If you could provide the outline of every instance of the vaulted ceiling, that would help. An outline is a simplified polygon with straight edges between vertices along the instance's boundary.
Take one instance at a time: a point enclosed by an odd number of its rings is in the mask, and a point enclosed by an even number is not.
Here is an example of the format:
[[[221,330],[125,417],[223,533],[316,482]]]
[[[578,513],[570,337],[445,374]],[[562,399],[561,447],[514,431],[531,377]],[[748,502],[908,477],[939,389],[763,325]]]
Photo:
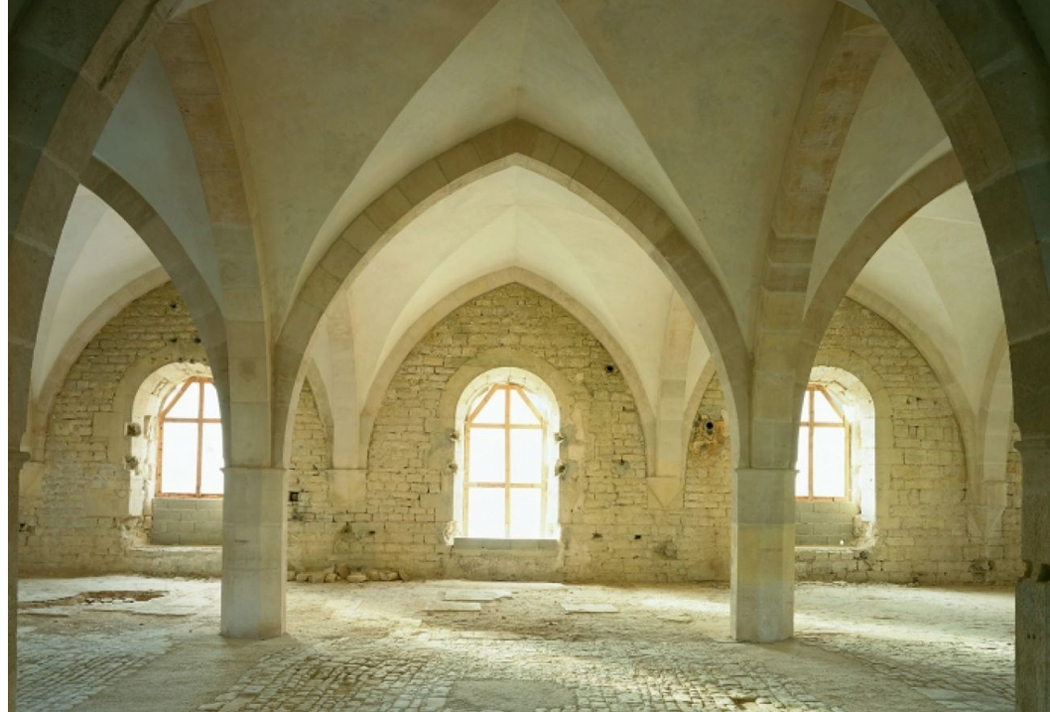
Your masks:
[[[713,2],[571,0],[322,0],[218,0],[186,4],[223,93],[249,204],[271,328],[279,331],[304,281],[354,216],[415,167],[487,128],[520,117],[589,152],[652,197],[706,262],[726,293],[740,331],[751,341],[777,190],[811,72],[833,13],[850,12],[832,0]],[[507,168],[437,201],[376,254],[348,290],[359,393],[363,393],[398,339],[434,304],[477,277],[511,266],[528,270],[562,289],[598,320],[633,363],[650,400],[657,400],[673,285],[617,222],[550,178],[521,168]],[[976,410],[994,367],[1002,318],[993,270],[969,192],[960,186],[931,203],[904,224],[865,268],[851,294],[908,330],[925,334]],[[833,174],[813,257],[809,297],[864,219],[895,189],[951,148],[927,98],[898,50],[889,43],[865,87]],[[165,220],[221,305],[220,266],[209,212],[209,183],[200,179],[201,147],[183,110],[196,88],[180,77],[181,104],[160,59],[152,53],[128,87],[95,153],[135,188]],[[84,190],[69,217],[49,291],[33,383],[41,381],[74,331],[92,311],[158,266],[115,214]],[[689,378],[696,380],[709,351],[695,332]]]

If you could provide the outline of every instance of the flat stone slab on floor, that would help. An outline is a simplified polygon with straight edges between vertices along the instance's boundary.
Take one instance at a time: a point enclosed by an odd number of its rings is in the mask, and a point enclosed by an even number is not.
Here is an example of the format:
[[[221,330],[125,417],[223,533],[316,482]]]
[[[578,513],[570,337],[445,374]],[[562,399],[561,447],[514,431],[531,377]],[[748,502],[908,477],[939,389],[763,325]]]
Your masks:
[[[615,605],[600,603],[561,603],[562,608],[568,613],[616,613],[620,611]]]
[[[483,602],[493,601],[503,598],[508,598],[512,596],[512,592],[505,590],[468,590],[454,590],[446,591],[444,595],[444,601]]]
[[[481,604],[477,602],[445,601],[438,602],[429,604],[424,608],[424,612],[430,613],[453,612],[481,612]]]

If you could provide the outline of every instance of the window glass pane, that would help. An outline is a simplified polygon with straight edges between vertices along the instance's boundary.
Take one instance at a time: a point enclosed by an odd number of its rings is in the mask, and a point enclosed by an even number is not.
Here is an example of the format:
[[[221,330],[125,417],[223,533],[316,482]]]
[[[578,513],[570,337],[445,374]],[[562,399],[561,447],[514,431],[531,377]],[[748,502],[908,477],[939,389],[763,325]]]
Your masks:
[[[168,422],[164,424],[162,449],[161,492],[169,494],[196,494],[197,423],[174,423]]]
[[[804,395],[803,403],[801,413],[800,421],[804,423],[809,421],[810,417],[809,410],[810,390],[807,390]]]
[[[814,402],[814,416],[815,422],[836,423],[841,423],[842,420],[828,399],[826,394],[819,390],[813,392]]]
[[[821,497],[845,497],[845,444],[844,440],[845,428],[825,427],[815,429],[814,436],[814,496]]]
[[[520,430],[511,430],[511,481],[521,483],[537,483],[541,482],[542,464],[542,429],[522,429]]]
[[[215,386],[210,382],[204,384],[204,418],[220,418],[221,416],[217,394]]]
[[[222,429],[220,424],[204,424],[203,429],[201,479],[201,494],[222,494],[224,481],[222,469],[224,463],[223,454]]]
[[[467,536],[489,538],[505,538],[505,488],[469,487],[467,504],[468,510],[468,523]]]
[[[472,422],[478,423],[497,424],[504,423],[506,415],[505,408],[505,390],[497,387],[492,394],[492,395],[481,410],[474,418]]]
[[[526,424],[539,425],[540,421],[522,396],[520,391],[515,389],[510,391],[510,422],[517,424]]]
[[[539,538],[541,534],[541,492],[538,488],[511,489],[511,520],[510,535],[514,538]]]
[[[504,482],[506,466],[505,457],[505,443],[506,431],[502,428],[472,428],[468,429],[469,441],[467,445],[469,454],[467,478],[471,482]]]
[[[199,383],[194,382],[190,384],[186,390],[178,399],[167,413],[165,417],[174,418],[198,418],[199,414]],[[182,388],[179,385],[174,391],[175,394]]]
[[[808,489],[809,447],[808,438],[809,428],[805,426],[801,426],[799,431],[798,448],[798,455],[796,465],[797,472],[796,479],[796,497],[805,497],[809,495]]]

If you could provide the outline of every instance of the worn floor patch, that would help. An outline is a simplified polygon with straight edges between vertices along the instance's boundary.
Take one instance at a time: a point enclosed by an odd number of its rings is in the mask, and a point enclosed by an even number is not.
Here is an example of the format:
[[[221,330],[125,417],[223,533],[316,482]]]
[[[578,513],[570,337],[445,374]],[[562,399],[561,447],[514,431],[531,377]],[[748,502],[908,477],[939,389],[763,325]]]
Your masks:
[[[615,605],[600,603],[562,603],[561,605],[564,610],[569,613],[616,613],[620,611]]]
[[[491,679],[493,680],[462,680],[454,683],[451,688],[445,709],[451,712],[473,712],[477,710],[499,710],[503,712],[533,712],[538,709],[563,709],[577,704],[576,694],[562,685],[541,680]]]
[[[424,608],[424,612],[432,613],[445,612],[481,612],[481,604],[476,602],[444,601],[440,601],[429,604]]]
[[[692,622],[693,618],[687,614],[681,613],[669,613],[665,614],[658,615],[659,620],[668,622],[685,623]]]

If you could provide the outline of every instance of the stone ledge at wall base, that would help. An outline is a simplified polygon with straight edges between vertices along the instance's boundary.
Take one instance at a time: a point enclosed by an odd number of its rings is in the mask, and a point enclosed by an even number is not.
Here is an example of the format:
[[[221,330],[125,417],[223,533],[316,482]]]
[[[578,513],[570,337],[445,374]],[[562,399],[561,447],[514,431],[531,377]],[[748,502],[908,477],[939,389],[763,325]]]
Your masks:
[[[494,580],[559,582],[565,579],[565,548],[558,539],[507,540],[502,539],[456,538],[445,561],[444,574],[445,578],[458,578],[470,580]]]
[[[342,582],[358,584],[369,582],[388,582],[413,580],[407,571],[401,570],[371,568],[360,570],[353,570],[347,565],[342,564],[320,569],[298,571],[288,568],[285,579],[289,582],[304,583],[335,583]]]
[[[131,571],[148,575],[167,576],[220,577],[222,567],[222,546],[154,546],[130,547],[126,556]]]

